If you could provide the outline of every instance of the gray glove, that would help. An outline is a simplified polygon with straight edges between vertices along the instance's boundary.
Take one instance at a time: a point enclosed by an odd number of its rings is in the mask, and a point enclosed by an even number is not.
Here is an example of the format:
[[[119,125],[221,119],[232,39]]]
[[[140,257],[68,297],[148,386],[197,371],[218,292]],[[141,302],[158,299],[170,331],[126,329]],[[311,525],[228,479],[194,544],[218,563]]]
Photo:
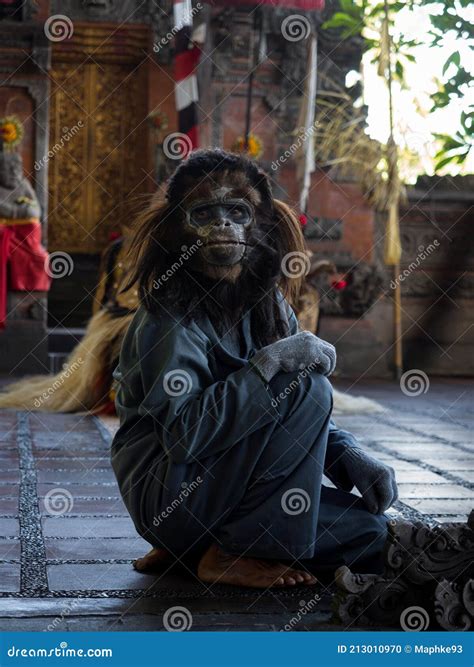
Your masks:
[[[250,361],[267,383],[279,372],[291,372],[304,369],[314,370],[319,373],[328,376],[333,372],[336,364],[336,351],[332,345],[309,332],[304,331],[277,341],[257,351]]]
[[[339,474],[338,479],[334,479],[331,474],[327,473],[330,478],[338,487],[350,492],[354,486],[358,489],[367,508],[372,514],[381,514],[393,504],[398,498],[398,493],[394,469],[375,459],[359,448],[350,446],[344,448],[337,461],[339,469],[343,474]]]

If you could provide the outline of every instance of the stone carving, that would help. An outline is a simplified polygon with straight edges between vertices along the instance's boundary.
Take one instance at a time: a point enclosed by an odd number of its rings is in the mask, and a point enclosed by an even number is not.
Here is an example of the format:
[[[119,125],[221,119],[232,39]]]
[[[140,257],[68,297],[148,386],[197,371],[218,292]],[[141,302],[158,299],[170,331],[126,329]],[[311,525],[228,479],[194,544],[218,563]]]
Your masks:
[[[48,256],[41,243],[40,207],[35,193],[29,181],[24,177],[22,161],[20,154],[11,152],[6,153],[0,152],[0,328],[4,328],[6,315],[7,289],[15,291],[48,291],[51,280],[47,266]]]
[[[79,2],[75,0],[53,0],[50,14],[63,14],[75,21],[104,21],[120,23],[142,23],[150,25],[153,31],[153,43],[158,44],[169,33],[173,25],[173,0],[163,0],[158,3],[154,0],[138,3],[134,0],[83,0]],[[166,43],[157,51],[153,52],[157,60],[162,63],[167,63],[171,62],[172,46],[172,39]]]
[[[462,584],[460,584],[443,579],[436,588],[435,593],[434,609],[437,622],[443,629],[451,631],[465,631],[472,630],[474,623],[474,579],[470,579]]]
[[[5,220],[40,218],[40,207],[35,193],[31,185],[23,175],[23,169],[22,160],[20,154],[14,153],[0,153],[0,219]]]
[[[454,523],[431,527],[424,523],[390,522],[388,539],[385,554],[385,570],[383,574],[354,574],[345,565],[336,571],[336,583],[338,590],[335,599],[335,610],[337,618],[345,624],[367,624],[393,626],[401,625],[403,629],[426,629],[436,624],[447,630],[470,630],[473,624],[474,602],[474,510],[466,523]],[[423,627],[412,627],[406,613],[410,612]]]
[[[391,539],[386,552],[386,564],[396,576],[403,575],[406,579],[416,584],[432,582],[434,577],[438,582],[443,577],[452,580],[474,564],[474,512],[466,524],[455,523],[432,527],[422,523],[397,523],[396,527],[391,531]]]
[[[339,219],[333,219],[322,217],[316,217],[314,218],[308,217],[307,223],[304,229],[304,235],[308,240],[317,241],[338,241],[342,239],[343,229],[343,220]]]
[[[344,315],[357,316],[363,315],[370,308],[381,293],[384,280],[382,272],[377,266],[364,263],[360,263],[350,270],[346,277],[347,285],[345,289],[341,291],[341,304]]]
[[[308,282],[320,292],[320,312],[325,315],[336,315],[350,317],[360,317],[371,307],[382,292],[384,277],[383,272],[376,266],[361,262],[355,266],[351,257],[334,256],[334,263],[341,274],[347,265],[348,271],[345,276],[346,286],[339,290],[328,288],[327,281],[323,275],[308,276]]]
[[[406,581],[372,574],[354,574],[344,565],[336,571],[336,583],[338,591],[334,599],[334,606],[336,614],[338,620],[346,625],[374,625],[386,627],[394,627],[398,626],[398,620],[405,609],[418,603],[415,588],[408,585]]]
[[[457,298],[474,299],[474,274],[470,273],[466,273],[460,277],[457,273],[452,273],[450,278],[446,273],[441,274],[443,282],[441,283],[435,272],[429,276],[424,272],[413,272],[401,284],[403,296],[413,297],[426,297],[431,298],[434,302],[439,296],[439,290],[436,290],[436,283],[440,284],[446,292],[448,291],[451,285],[455,285]]]

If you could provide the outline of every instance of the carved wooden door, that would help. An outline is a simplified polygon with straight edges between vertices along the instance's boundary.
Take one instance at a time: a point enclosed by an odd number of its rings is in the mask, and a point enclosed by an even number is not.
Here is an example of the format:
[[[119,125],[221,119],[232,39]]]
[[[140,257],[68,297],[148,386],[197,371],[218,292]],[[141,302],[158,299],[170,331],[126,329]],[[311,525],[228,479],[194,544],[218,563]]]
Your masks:
[[[48,249],[77,253],[97,254],[105,247],[111,231],[119,231],[122,225],[130,222],[140,204],[145,188],[147,166],[146,161],[146,106],[147,84],[145,70],[129,63],[97,63],[90,59],[82,64],[56,61],[51,72],[50,136],[49,173]]]

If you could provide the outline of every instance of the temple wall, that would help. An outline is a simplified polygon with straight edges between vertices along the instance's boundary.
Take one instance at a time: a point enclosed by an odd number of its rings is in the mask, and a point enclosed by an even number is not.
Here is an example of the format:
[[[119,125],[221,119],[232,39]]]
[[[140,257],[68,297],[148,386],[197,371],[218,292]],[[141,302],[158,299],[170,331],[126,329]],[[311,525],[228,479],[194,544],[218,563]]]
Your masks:
[[[172,62],[172,42],[161,44],[171,26],[154,2],[142,3],[137,11],[134,3],[40,0],[23,3],[22,21],[0,21],[0,110],[17,113],[25,123],[26,136],[21,148],[27,173],[34,184],[43,208],[44,244],[71,254],[75,268],[73,274],[54,281],[49,297],[49,326],[83,327],[90,316],[100,254],[111,231],[119,231],[142,206],[145,194],[154,191],[178,163],[163,156],[162,137],[152,126],[148,115],[159,108],[168,120],[167,134],[177,131]],[[140,127],[140,148],[130,164],[137,181],[127,216],[114,218],[106,208],[122,190],[112,170],[109,175],[111,187],[102,202],[105,211],[97,230],[83,245],[74,230],[79,213],[68,220],[77,202],[65,207],[61,217],[54,208],[48,212],[64,166],[53,159],[44,162],[55,130],[52,91],[56,64],[67,63],[73,72],[90,54],[104,71],[97,80],[106,82],[108,67],[129,66],[140,84],[138,93],[100,112],[105,132],[133,107]],[[383,233],[385,220],[370,207],[356,184],[336,180],[320,168],[313,174],[308,206],[307,243],[316,256],[334,261],[341,279],[356,267],[363,267],[366,282],[359,291],[356,304],[333,293],[330,285],[322,286],[320,334],[338,345],[340,375],[389,376],[392,364],[392,277],[383,266]],[[419,247],[438,237],[441,246],[402,282],[405,341],[405,366],[425,368],[432,373],[473,374],[473,333],[467,322],[472,305],[472,255],[466,247],[468,217],[466,191],[456,199],[456,190],[444,195],[440,185],[435,196],[429,183],[413,192],[401,216],[403,248],[402,271],[416,259]],[[298,207],[298,189],[294,157],[281,159],[294,142],[301,95],[299,84],[305,69],[305,43],[291,43],[280,36],[282,13],[264,13],[267,57],[258,69],[254,80],[251,129],[263,145],[260,163],[272,177],[275,195]],[[231,147],[243,135],[252,27],[251,19],[244,11],[205,9],[200,19],[207,23],[208,35],[199,72],[200,91],[201,145]],[[26,298],[21,294],[10,294],[8,327],[0,336],[2,350],[0,372],[45,371],[48,367],[46,296],[38,293]],[[318,94],[333,83],[342,86],[348,71],[359,68],[360,46],[355,39],[341,44],[320,30],[318,53]],[[44,20],[53,13],[70,17],[76,30],[69,40],[51,42],[44,35]],[[100,28],[118,27],[113,37],[102,44]],[[86,130],[76,140],[81,143],[92,132],[78,111],[72,120],[85,122]],[[67,177],[73,185],[81,181],[81,175],[72,171]],[[380,285],[376,299],[370,291],[370,283]],[[312,19],[317,30],[325,15]],[[166,0],[164,9],[169,13],[173,4]],[[332,0],[327,5],[326,14],[331,12]]]

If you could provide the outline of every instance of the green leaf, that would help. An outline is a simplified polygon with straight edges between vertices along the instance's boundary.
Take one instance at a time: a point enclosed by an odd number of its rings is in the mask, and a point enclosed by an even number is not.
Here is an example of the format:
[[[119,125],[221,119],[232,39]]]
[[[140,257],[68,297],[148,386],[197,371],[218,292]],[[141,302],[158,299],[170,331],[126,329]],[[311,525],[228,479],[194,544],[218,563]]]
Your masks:
[[[457,67],[459,67],[460,63],[460,54],[457,50],[449,56],[444,65],[442,70],[442,74],[445,75],[447,71],[451,64],[453,64]]]
[[[345,27],[349,27],[353,28],[355,26],[359,27],[359,30],[361,30],[363,26],[355,18],[348,14],[340,12],[336,12],[331,18],[322,25],[322,29]]]
[[[438,162],[435,163],[435,170],[440,170],[445,166],[450,163],[454,160],[454,156],[448,156]]]
[[[339,3],[344,13],[349,15],[362,21],[364,13],[364,9],[355,3],[354,0],[339,0]]]
[[[404,76],[404,67],[402,63],[398,60],[395,64],[395,73],[399,80],[403,80]]]
[[[468,133],[472,131],[474,128],[474,112],[466,113],[468,112],[463,111],[461,114],[461,122],[462,126]]]

